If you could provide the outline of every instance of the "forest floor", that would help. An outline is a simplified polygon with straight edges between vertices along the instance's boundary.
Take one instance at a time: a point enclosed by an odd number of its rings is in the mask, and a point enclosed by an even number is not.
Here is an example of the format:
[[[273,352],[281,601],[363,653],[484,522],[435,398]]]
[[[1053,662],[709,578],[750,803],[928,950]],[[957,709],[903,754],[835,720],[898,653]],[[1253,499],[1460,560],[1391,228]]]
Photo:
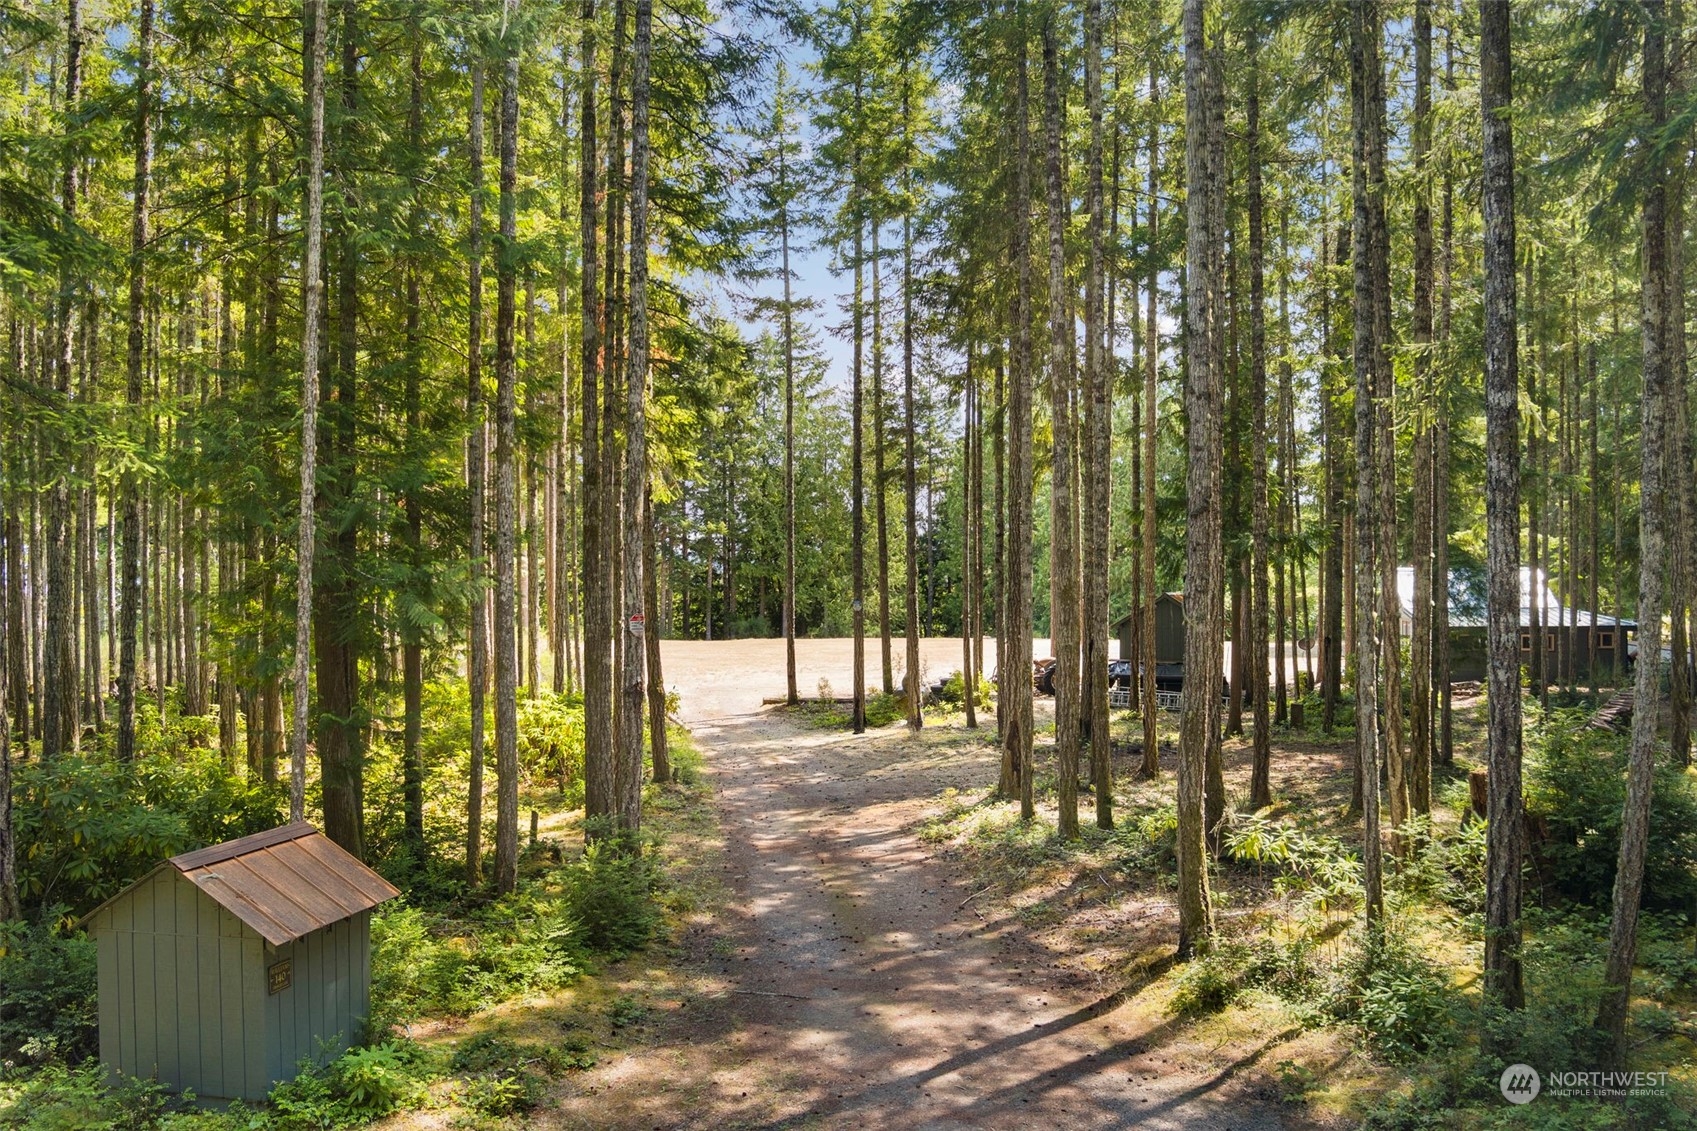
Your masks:
[[[570,1128],[985,1127],[1178,1127],[1241,1131],[1315,1126],[1302,1110],[1280,1103],[1276,1068],[1315,1040],[1294,1026],[1233,1027],[1176,1020],[1166,1011],[1160,960],[1133,972],[1098,961],[1101,923],[1041,924],[1019,903],[980,891],[971,873],[920,834],[945,808],[944,791],[981,794],[996,778],[993,732],[935,725],[912,737],[900,723],[857,737],[758,704],[784,686],[782,641],[667,644],[668,681],[681,693],[681,714],[703,748],[721,834],[696,841],[682,882],[713,891],[667,953],[638,956],[607,971],[612,1005],[577,1002],[584,1017],[625,1014],[619,1049],[565,1084],[558,1102],[532,1117],[535,1126]],[[1115,951],[1170,953],[1177,926],[1169,897],[1151,892],[1114,904]],[[849,683],[847,641],[803,642],[802,685]],[[935,673],[958,668],[959,642],[927,641],[927,666]]]

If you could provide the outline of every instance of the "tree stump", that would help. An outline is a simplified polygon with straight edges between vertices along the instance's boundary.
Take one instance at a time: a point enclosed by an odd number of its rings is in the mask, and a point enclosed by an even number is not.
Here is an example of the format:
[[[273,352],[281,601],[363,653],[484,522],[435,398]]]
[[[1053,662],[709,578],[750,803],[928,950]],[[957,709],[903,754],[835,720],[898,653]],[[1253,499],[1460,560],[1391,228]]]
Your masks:
[[[1486,819],[1488,811],[1488,799],[1489,795],[1488,772],[1485,768],[1471,770],[1469,777],[1470,808],[1473,815],[1480,820]]]

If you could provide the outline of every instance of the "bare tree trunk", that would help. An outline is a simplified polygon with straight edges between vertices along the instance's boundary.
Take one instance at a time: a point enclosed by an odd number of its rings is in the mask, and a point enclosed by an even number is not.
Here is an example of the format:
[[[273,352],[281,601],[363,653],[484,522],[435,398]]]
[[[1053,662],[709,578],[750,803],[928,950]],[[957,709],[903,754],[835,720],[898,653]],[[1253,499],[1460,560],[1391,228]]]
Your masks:
[[[403,683],[403,801],[406,838],[414,855],[414,865],[423,865],[426,851],[424,824],[424,772],[422,744],[423,640],[420,630],[402,617]],[[404,315],[404,403],[407,446],[417,453],[422,447],[421,383],[422,367],[419,322],[420,292],[417,263],[406,263],[406,309]],[[408,132],[410,152],[419,153],[423,126],[423,35],[416,5],[409,13],[407,32],[410,42]],[[427,564],[424,559],[422,506],[416,490],[407,490],[403,502],[407,558],[415,578],[421,576]],[[408,226],[411,239],[417,240],[420,207],[416,197],[409,203]]]
[[[1104,333],[1105,274],[1103,157],[1102,24],[1101,0],[1087,0],[1084,14],[1086,93],[1090,130],[1086,193],[1087,198],[1089,255],[1086,279],[1084,413],[1084,471],[1083,498],[1089,500],[1083,516],[1083,685],[1089,716],[1083,720],[1087,732],[1098,829],[1113,828],[1111,741],[1108,704],[1109,588],[1109,516],[1111,504],[1112,342]]]
[[[1142,545],[1134,551],[1141,555],[1143,576],[1141,650],[1143,749],[1141,773],[1151,780],[1159,774],[1156,630],[1157,577],[1155,568],[1158,368],[1160,336],[1158,315],[1159,275],[1158,257],[1150,255],[1146,285],[1145,342],[1142,437],[1143,451],[1142,511],[1145,516]],[[1159,238],[1159,196],[1160,76],[1159,53],[1151,51],[1149,80],[1152,111],[1148,141],[1147,204],[1148,247],[1155,247]],[[1158,39],[1162,24],[1160,0],[1152,0],[1150,8],[1151,44]]]
[[[1697,493],[1694,489],[1685,333],[1685,302],[1684,297],[1685,175],[1682,167],[1671,174],[1667,188],[1666,223],[1668,235],[1666,278],[1667,369],[1670,386],[1668,416],[1670,424],[1664,481],[1669,492],[1670,518],[1666,525],[1673,547],[1668,593],[1671,628],[1672,663],[1670,670],[1670,745],[1674,764],[1687,769],[1691,764],[1692,678],[1690,616],[1693,611],[1692,586],[1695,579],[1691,534],[1693,521],[1697,519]],[[1670,12],[1670,23],[1677,33],[1680,17],[1677,4]]]
[[[975,535],[982,521],[980,488],[975,476],[975,450],[983,442],[978,419],[978,378],[974,368],[975,350],[969,342],[966,354],[963,397],[962,464],[963,489],[962,576],[962,601],[961,620],[963,644],[962,681],[964,696],[965,725],[970,729],[977,729],[977,670],[974,663],[974,620],[982,592],[982,575],[975,558]]]
[[[53,430],[44,444],[54,474],[48,482],[45,537],[46,557],[46,614],[41,675],[42,717],[41,757],[48,759],[78,747],[78,686],[74,598],[74,577],[71,545],[70,446]],[[68,263],[62,267],[56,318],[57,339],[54,357],[54,392],[57,400],[69,408],[78,309],[74,299],[78,275]],[[66,0],[65,65],[61,104],[68,122],[77,116],[82,78],[81,55],[83,45],[80,0]],[[80,147],[67,136],[64,158],[60,205],[67,223],[75,223],[79,193]]]
[[[1608,1068],[1622,1068],[1627,1050],[1625,1032],[1630,996],[1654,779],[1662,668],[1661,651],[1668,546],[1665,527],[1671,476],[1686,470],[1668,468],[1669,418],[1676,409],[1670,338],[1684,329],[1670,324],[1670,288],[1677,283],[1670,275],[1669,162],[1657,152],[1668,122],[1667,10],[1663,0],[1646,0],[1642,83],[1648,121],[1644,146],[1648,157],[1642,206],[1642,283],[1641,314],[1643,361],[1640,517],[1639,647],[1635,678],[1635,702],[1627,771],[1627,794],[1623,810],[1603,992],[1595,1024],[1606,1036]]]
[[[905,648],[907,725],[911,731],[923,727],[918,598],[917,481],[915,439],[916,425],[915,404],[913,271],[911,211],[903,211],[903,334],[904,424],[905,564]],[[903,170],[904,189],[909,200],[913,199],[912,168],[915,157],[913,150],[911,93],[904,62],[902,77],[902,106],[905,150]]]
[[[888,499],[885,457],[886,429],[884,402],[884,372],[882,270],[880,239],[882,219],[874,206],[868,219],[871,237],[872,430],[873,458],[872,490],[878,572],[878,618],[881,652],[882,693],[887,696],[894,694],[893,647],[889,602],[889,534],[887,518]]]
[[[1248,237],[1250,268],[1251,404],[1252,575],[1248,641],[1248,669],[1253,696],[1254,730],[1250,806],[1257,809],[1271,805],[1269,680],[1268,509],[1267,395],[1264,274],[1264,229],[1260,137],[1260,104],[1256,39],[1252,36],[1249,46],[1249,71],[1247,103]]]
[[[647,668],[647,704],[653,781],[657,783],[670,782],[674,775],[670,762],[667,728],[666,699],[660,643],[662,629],[659,593],[655,521],[652,494],[645,489],[643,535],[644,605],[646,628],[644,635],[645,657]]]
[[[580,207],[582,336],[580,357],[583,473],[581,526],[583,581],[583,686],[585,739],[586,835],[604,835],[600,824],[615,814],[616,794],[613,763],[612,662],[610,595],[611,569],[605,545],[612,532],[604,524],[603,496],[610,491],[614,469],[604,457],[611,447],[611,436],[603,438],[601,381],[603,304],[600,298],[597,247],[599,158],[596,140],[598,59],[594,0],[583,0],[580,49],[581,113]],[[608,256],[616,254],[609,239]],[[616,103],[616,91],[608,96]]]
[[[852,471],[852,523],[851,546],[853,648],[853,698],[852,723],[854,734],[864,733],[866,725],[865,635],[865,531],[863,341],[864,322],[863,295],[864,254],[859,152],[856,146],[853,159],[850,211],[854,229],[854,279],[851,317],[853,344],[852,385]],[[856,86],[857,113],[861,94]]]
[[[1024,9],[1007,0],[1006,10],[1014,26],[1015,93],[1012,129],[1015,135],[1013,206],[1016,211],[1011,249],[1016,276],[1013,328],[1014,344],[1007,403],[1008,422],[1007,547],[1005,587],[1007,652],[998,656],[998,698],[1003,726],[1004,776],[1010,766],[1017,772],[1022,821],[1035,817],[1033,785],[1032,643],[1032,373],[1031,306],[1032,302],[1031,223],[1032,197],[1028,70],[1029,30]]]
[[[516,519],[516,269],[510,255],[503,254],[497,264],[495,452],[495,529],[494,592],[495,730],[497,791],[494,887],[501,894],[515,890],[518,853],[518,775],[516,695],[518,665],[515,609]],[[516,193],[519,110],[519,61],[518,32],[511,22],[517,15],[517,0],[504,0],[506,22],[500,110],[499,234],[505,248],[516,239]]]
[[[1436,724],[1436,758],[1445,765],[1453,764],[1453,742],[1449,578],[1450,488],[1450,385],[1446,379],[1440,385],[1434,444],[1434,636],[1436,641],[1435,676],[1438,687],[1438,718]],[[1453,156],[1445,154],[1441,210],[1440,295],[1438,337],[1443,347],[1446,364],[1450,356],[1453,307],[1454,165]],[[1453,26],[1446,30],[1445,91],[1455,90]]]
[[[623,601],[628,621],[621,659],[617,728],[619,755],[616,771],[621,832],[634,837],[639,828],[642,780],[643,721],[646,667],[645,636],[656,628],[646,625],[643,541],[646,488],[648,479],[646,413],[649,356],[648,273],[649,82],[652,45],[653,0],[635,0],[633,41],[629,277],[629,342],[625,415],[623,487]]]
[[[1432,573],[1435,530],[1433,521],[1434,473],[1432,423],[1438,411],[1431,364],[1433,241],[1429,174],[1431,135],[1431,0],[1417,0],[1414,19],[1416,67],[1414,98],[1414,154],[1417,190],[1414,206],[1414,263],[1412,328],[1415,393],[1415,436],[1412,462],[1413,488],[1411,547],[1413,574],[1410,650],[1410,695],[1411,713],[1408,794],[1413,813],[1430,813],[1432,745],[1432,614],[1436,590]]]
[[[788,703],[793,706],[799,702],[796,656],[796,576],[795,448],[794,321],[793,277],[791,267],[787,123],[781,120],[778,153],[780,183],[785,186],[778,217],[784,294],[783,325],[785,415],[784,488],[785,548],[783,613],[786,660],[786,693]]]
[[[1209,152],[1210,83],[1203,0],[1185,0],[1183,11],[1186,105],[1186,183],[1189,202],[1186,268],[1186,397],[1188,454],[1185,601],[1194,614],[1187,625],[1178,784],[1179,957],[1186,958],[1210,948],[1214,932],[1207,872],[1207,848],[1204,815],[1205,776],[1209,750],[1220,742],[1217,721],[1222,672],[1222,617],[1216,597],[1224,576],[1221,548],[1220,475],[1220,428],[1223,396],[1214,307],[1216,294],[1215,251],[1223,233],[1213,229],[1209,199],[1216,186]]]
[[[1050,330],[1049,386],[1053,440],[1051,466],[1051,641],[1054,658],[1055,740],[1058,786],[1058,834],[1065,839],[1078,836],[1077,793],[1079,758],[1079,619],[1073,488],[1074,426],[1072,418],[1074,330],[1069,310],[1064,251],[1067,210],[1061,167],[1061,116],[1056,15],[1052,7],[1044,13],[1042,28],[1047,197]]]
[[[306,238],[302,262],[303,308],[302,352],[303,386],[295,648],[293,666],[293,711],[290,764],[290,820],[304,821],[305,771],[310,715],[309,711],[316,484],[317,412],[319,397],[320,333],[319,321],[323,297],[323,279],[324,79],[327,31],[324,0],[306,0],[305,27],[307,126],[307,162],[304,209]]]
[[[1505,0],[1481,0],[1481,104],[1484,134],[1485,335],[1487,436],[1486,502],[1487,510],[1488,725],[1487,754],[1489,781],[1486,878],[1485,989],[1492,999],[1513,1010],[1524,1004],[1520,949],[1521,875],[1523,847],[1523,804],[1521,790],[1521,691],[1519,671],[1519,506],[1520,486],[1515,272],[1514,159],[1511,119],[1512,91],[1509,3]]]
[[[1379,12],[1370,4],[1351,7],[1350,44],[1354,147],[1353,172],[1355,210],[1353,263],[1355,327],[1354,349],[1356,440],[1356,560],[1353,572],[1356,679],[1355,728],[1362,797],[1365,910],[1370,929],[1378,931],[1383,915],[1379,798],[1380,721],[1379,717],[1380,611],[1377,529],[1380,505],[1375,454],[1380,441],[1376,408],[1379,342],[1377,331],[1371,193],[1383,187],[1373,182],[1370,155],[1373,144],[1375,84],[1372,73],[1378,66]],[[1397,704],[1388,703],[1387,712],[1398,709]]]
[[[325,835],[355,856],[363,857],[362,738],[358,719],[361,674],[358,651],[357,524],[353,519],[355,470],[358,457],[356,407],[358,354],[360,247],[355,233],[357,198],[353,188],[356,159],[349,135],[342,133],[334,152],[333,178],[342,189],[335,213],[336,281],[331,328],[335,344],[333,379],[320,406],[324,419],[322,458],[328,463],[326,481],[320,489],[330,527],[315,574],[313,639],[319,712],[316,727]],[[356,36],[359,7],[356,0],[340,0],[341,54],[338,81],[341,111],[349,119],[358,112],[359,49]]]
[[[126,397],[132,430],[135,426],[142,399],[145,352],[146,247],[149,239],[149,196],[151,192],[153,0],[139,0],[135,86],[135,164],[131,239],[127,346]],[[134,759],[136,735],[136,632],[141,583],[139,489],[135,470],[126,464],[120,481],[123,500],[121,590],[118,622],[115,628],[118,652],[118,730],[115,752],[124,763]]]
[[[469,228],[467,412],[471,426],[466,455],[470,517],[469,577],[471,591],[468,665],[470,758],[467,798],[467,883],[476,886],[482,879],[482,852],[486,698],[488,683],[488,622],[484,614],[484,581],[486,566],[485,522],[487,503],[485,472],[487,426],[482,394],[483,196],[485,66],[480,53],[472,60],[472,85],[468,142],[471,185]]]
[[[539,662],[540,638],[543,625],[539,587],[540,573],[538,566],[539,537],[537,512],[538,480],[538,461],[534,449],[526,452],[521,531],[524,543],[523,562],[526,570],[521,595],[521,623],[525,645],[522,681],[528,698],[535,698],[540,689]],[[535,331],[534,273],[527,270],[524,287],[524,326],[523,370],[527,375],[535,365]]]
[[[6,718],[3,705],[10,701],[10,664],[0,663],[0,924],[22,918],[16,873],[16,849],[12,794],[13,783],[10,721]],[[14,621],[12,616],[14,591],[11,585],[0,587],[0,659],[9,654]],[[6,530],[9,543],[14,526],[8,522]]]

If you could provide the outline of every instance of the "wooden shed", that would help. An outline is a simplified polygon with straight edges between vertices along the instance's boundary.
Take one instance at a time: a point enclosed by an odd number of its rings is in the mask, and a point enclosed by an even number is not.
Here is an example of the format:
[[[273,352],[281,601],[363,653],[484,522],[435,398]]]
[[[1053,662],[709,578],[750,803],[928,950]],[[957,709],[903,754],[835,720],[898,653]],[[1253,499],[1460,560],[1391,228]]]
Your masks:
[[[370,1008],[370,910],[400,893],[388,882],[304,821],[173,857],[92,912],[83,922],[98,945],[99,1054],[106,1067],[208,1098],[258,1100],[276,1083],[296,1076],[302,1061],[322,1062],[343,1052],[358,1035]]]
[[[1155,606],[1156,640],[1156,665],[1181,665],[1184,661],[1185,628],[1184,597],[1183,592],[1168,592],[1157,595]],[[1113,627],[1118,640],[1120,658],[1131,658],[1132,614],[1128,613],[1120,618]]]

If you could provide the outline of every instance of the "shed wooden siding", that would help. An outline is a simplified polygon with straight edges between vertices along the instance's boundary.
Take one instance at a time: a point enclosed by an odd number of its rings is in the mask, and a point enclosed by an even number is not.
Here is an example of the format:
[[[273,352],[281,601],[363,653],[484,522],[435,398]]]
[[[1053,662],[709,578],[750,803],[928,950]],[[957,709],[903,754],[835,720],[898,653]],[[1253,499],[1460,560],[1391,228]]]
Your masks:
[[[285,960],[292,961],[291,988],[264,997],[264,1025],[269,1051],[266,1069],[272,1081],[291,1079],[297,1074],[302,1060],[320,1064],[337,1057],[351,1045],[369,1014],[369,910],[345,919],[278,948],[266,948],[265,966]],[[258,983],[264,995],[266,980],[262,970]]]
[[[1183,663],[1185,647],[1185,608],[1182,599],[1170,594],[1163,594],[1157,598],[1155,609],[1156,629],[1156,663]]]
[[[1185,624],[1182,594],[1162,593],[1157,596],[1155,607],[1156,664],[1183,664],[1184,658]],[[1132,614],[1126,614],[1114,625],[1119,644],[1121,658],[1131,659],[1136,663],[1142,658],[1132,656]]]
[[[264,944],[260,936],[168,866],[98,913],[97,949],[100,985],[100,1053],[103,1063],[142,1078],[154,1078],[174,1089],[187,1088],[212,1099],[263,1095],[269,1088],[261,1018],[264,1010]]]

